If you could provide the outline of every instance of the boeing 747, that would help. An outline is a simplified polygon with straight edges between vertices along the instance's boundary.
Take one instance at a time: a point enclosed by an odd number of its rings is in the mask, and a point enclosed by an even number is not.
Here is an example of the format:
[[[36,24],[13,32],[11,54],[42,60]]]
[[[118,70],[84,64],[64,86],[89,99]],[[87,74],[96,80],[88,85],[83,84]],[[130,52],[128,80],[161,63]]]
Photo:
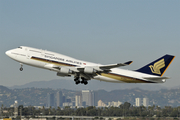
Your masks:
[[[23,69],[23,64],[41,68],[46,69],[57,72],[57,76],[66,77],[74,76],[74,80],[76,84],[80,83],[85,85],[88,84],[88,80],[94,79],[102,81],[118,83],[163,83],[170,77],[163,77],[163,75],[175,57],[176,56],[170,55],[165,55],[162,57],[150,63],[139,69],[135,70],[128,70],[117,68],[123,66],[130,65],[133,61],[129,61],[124,63],[111,64],[105,65],[88,62],[80,60],[70,57],[57,53],[49,51],[33,48],[32,47],[20,46],[20,47],[10,50],[6,51],[6,55],[13,59],[14,60],[20,63],[21,67],[20,66],[20,71],[24,70]]]

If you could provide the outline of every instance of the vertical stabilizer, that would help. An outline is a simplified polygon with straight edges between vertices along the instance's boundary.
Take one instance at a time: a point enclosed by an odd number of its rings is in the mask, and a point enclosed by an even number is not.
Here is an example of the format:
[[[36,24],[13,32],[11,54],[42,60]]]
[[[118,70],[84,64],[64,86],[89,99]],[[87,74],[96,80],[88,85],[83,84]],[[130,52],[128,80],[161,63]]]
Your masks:
[[[168,55],[164,55],[164,56],[156,60],[141,68],[137,70],[136,71],[148,74],[160,76],[164,76],[163,75],[171,63],[175,57],[176,56]]]

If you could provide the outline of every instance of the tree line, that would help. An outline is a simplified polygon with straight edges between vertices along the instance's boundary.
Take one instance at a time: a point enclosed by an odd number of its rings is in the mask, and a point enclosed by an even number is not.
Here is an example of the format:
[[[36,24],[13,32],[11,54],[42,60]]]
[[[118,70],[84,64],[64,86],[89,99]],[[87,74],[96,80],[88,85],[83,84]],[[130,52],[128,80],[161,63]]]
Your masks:
[[[18,110],[18,115],[33,117],[37,116],[54,115],[58,115],[63,116],[61,115],[72,116],[111,116],[122,117],[120,116],[129,117],[154,117],[152,116],[161,117],[179,117],[180,115],[180,106],[176,107],[166,106],[162,108],[158,106],[153,105],[148,107],[140,106],[139,107],[133,106],[130,103],[126,102],[123,104],[122,104],[118,107],[98,107],[90,106],[83,108],[70,108],[70,106],[67,106],[63,108],[58,107],[56,108],[51,108],[53,107],[46,108],[44,107],[36,109],[36,108],[32,106],[24,107],[23,105],[19,105]],[[13,107],[7,108],[3,108],[1,105],[1,116],[9,116],[13,115],[14,109]],[[7,112],[2,112],[5,111]],[[20,112],[21,110],[21,114]]]

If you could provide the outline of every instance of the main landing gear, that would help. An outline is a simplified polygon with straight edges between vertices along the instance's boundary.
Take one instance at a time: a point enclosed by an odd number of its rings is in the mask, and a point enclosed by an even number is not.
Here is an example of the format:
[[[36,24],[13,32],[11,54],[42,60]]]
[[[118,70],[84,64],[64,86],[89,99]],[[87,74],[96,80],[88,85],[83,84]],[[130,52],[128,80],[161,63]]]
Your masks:
[[[80,77],[75,77],[75,79],[74,80],[76,85],[78,85],[80,83],[86,85],[88,84],[87,79],[86,79],[83,77],[81,77],[81,81],[80,82]]]
[[[23,71],[23,65],[24,64],[20,63],[21,66],[19,70],[22,71]]]

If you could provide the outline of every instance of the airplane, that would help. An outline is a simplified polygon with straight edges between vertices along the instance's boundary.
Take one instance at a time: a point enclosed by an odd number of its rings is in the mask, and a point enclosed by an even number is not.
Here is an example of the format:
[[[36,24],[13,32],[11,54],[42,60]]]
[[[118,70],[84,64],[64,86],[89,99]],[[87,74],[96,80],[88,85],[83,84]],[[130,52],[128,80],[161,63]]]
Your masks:
[[[63,77],[67,77],[74,76],[75,85],[80,83],[86,85],[87,85],[89,80],[94,79],[107,82],[120,83],[163,83],[167,81],[165,80],[170,78],[168,77],[163,77],[163,75],[175,57],[175,56],[167,54],[152,62],[136,70],[128,70],[117,68],[120,67],[130,65],[133,61],[129,61],[124,63],[111,64],[105,65],[79,60],[68,56],[53,52],[45,50],[24,46],[20,46],[20,47],[10,50],[9,50],[5,52],[7,56],[20,63],[21,67],[20,66],[20,71],[24,70],[23,69],[23,64],[24,64],[40,68],[46,69],[57,72],[57,76]]]

